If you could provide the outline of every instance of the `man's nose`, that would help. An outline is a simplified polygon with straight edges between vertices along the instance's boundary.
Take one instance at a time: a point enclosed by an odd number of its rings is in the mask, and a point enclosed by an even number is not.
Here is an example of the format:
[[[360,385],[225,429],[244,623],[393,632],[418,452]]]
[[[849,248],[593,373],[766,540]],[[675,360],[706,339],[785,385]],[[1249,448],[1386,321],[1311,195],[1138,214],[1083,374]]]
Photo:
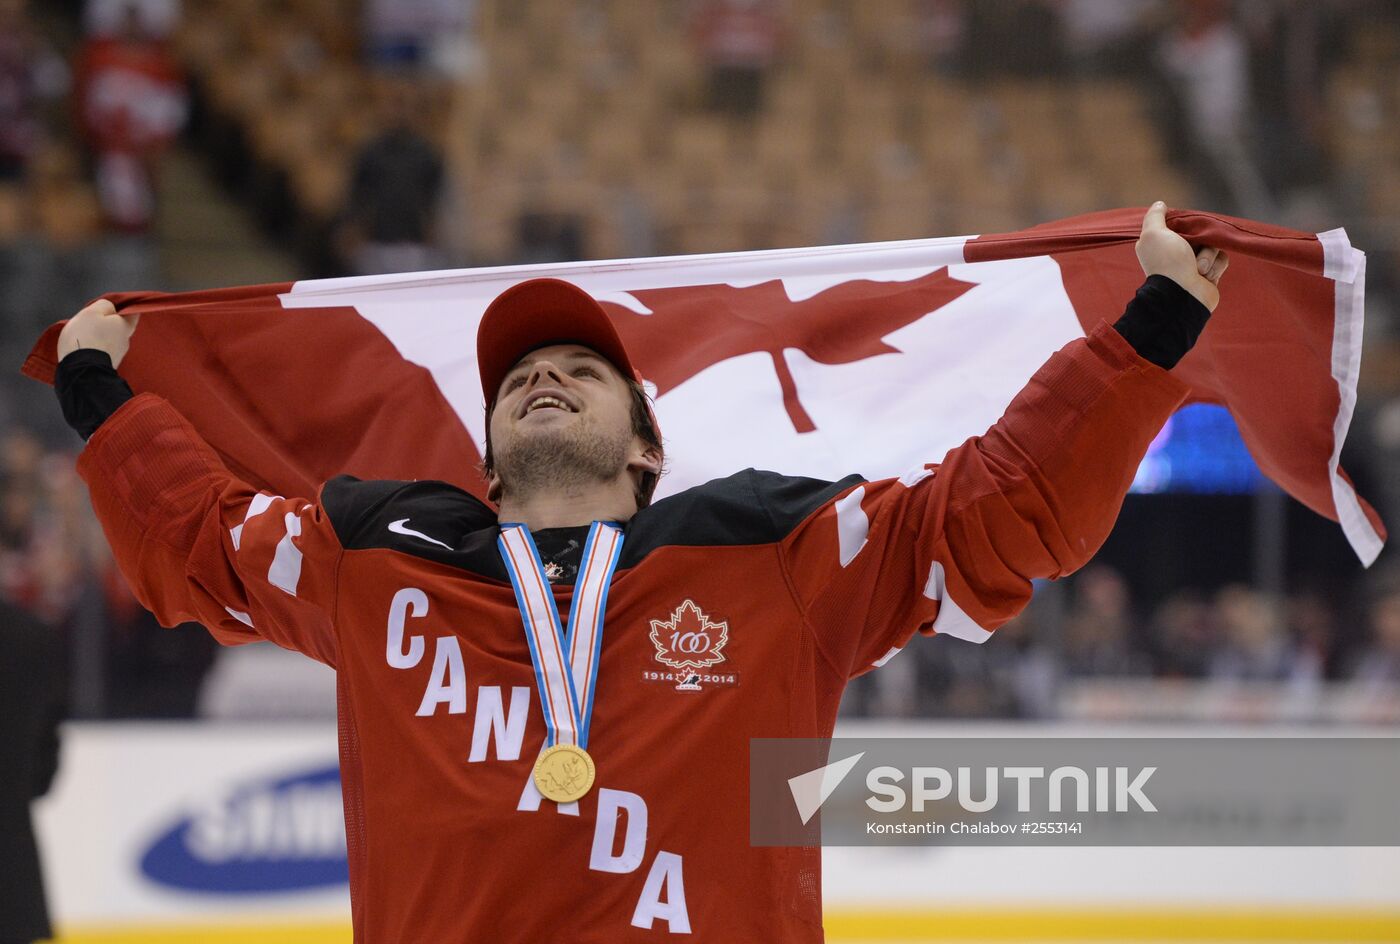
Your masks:
[[[560,368],[548,360],[542,359],[534,362],[530,373],[528,386],[533,387],[547,382],[562,383],[564,374]]]

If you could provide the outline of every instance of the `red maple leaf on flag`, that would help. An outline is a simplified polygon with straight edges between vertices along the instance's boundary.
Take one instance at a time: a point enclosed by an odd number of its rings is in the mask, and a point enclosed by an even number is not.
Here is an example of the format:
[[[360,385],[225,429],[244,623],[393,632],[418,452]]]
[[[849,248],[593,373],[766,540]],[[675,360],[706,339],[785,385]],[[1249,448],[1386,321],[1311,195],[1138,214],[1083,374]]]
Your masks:
[[[640,368],[660,396],[711,365],[748,353],[765,352],[771,357],[789,417],[798,433],[815,431],[816,426],[800,402],[794,380],[782,353],[787,348],[796,348],[817,362],[831,366],[900,351],[882,340],[886,335],[917,321],[967,292],[974,284],[952,278],[945,267],[911,281],[850,280],[798,302],[790,299],[780,279],[740,288],[722,284],[631,291],[653,314],[641,315],[617,304],[606,304],[626,347],[637,356]]]

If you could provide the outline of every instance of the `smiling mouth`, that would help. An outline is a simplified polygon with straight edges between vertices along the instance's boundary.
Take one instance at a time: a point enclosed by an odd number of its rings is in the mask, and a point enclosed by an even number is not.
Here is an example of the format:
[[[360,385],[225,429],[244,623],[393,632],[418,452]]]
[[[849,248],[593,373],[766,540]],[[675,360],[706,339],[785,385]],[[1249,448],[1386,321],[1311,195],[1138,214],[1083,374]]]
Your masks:
[[[545,395],[538,398],[531,402],[525,413],[526,416],[545,411],[559,411],[567,413],[577,412],[565,402],[553,396]]]

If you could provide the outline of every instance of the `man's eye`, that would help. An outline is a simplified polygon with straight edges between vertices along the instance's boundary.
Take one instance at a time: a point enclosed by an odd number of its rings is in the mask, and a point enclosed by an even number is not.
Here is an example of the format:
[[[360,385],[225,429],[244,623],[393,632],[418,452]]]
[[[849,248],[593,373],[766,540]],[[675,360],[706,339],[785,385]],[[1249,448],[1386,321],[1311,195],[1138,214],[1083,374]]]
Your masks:
[[[594,368],[586,366],[581,366],[574,369],[574,374],[577,375],[585,374],[592,377],[597,378],[600,376]]]
[[[505,387],[505,392],[511,391],[524,384],[524,377],[517,376],[507,381]]]

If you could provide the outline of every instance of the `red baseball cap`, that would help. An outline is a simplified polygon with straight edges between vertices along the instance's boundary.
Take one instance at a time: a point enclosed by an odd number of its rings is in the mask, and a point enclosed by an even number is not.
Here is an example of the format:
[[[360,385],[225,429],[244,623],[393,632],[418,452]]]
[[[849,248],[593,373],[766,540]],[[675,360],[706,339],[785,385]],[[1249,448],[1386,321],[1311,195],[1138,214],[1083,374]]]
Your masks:
[[[572,283],[557,278],[535,278],[509,287],[492,301],[480,322],[477,339],[478,363],[484,397],[488,407],[493,403],[503,381],[514,365],[529,351],[552,344],[576,343],[595,350],[615,366],[624,378],[642,381],[606,311],[593,297]],[[656,418],[648,407],[653,429],[659,434]]]

